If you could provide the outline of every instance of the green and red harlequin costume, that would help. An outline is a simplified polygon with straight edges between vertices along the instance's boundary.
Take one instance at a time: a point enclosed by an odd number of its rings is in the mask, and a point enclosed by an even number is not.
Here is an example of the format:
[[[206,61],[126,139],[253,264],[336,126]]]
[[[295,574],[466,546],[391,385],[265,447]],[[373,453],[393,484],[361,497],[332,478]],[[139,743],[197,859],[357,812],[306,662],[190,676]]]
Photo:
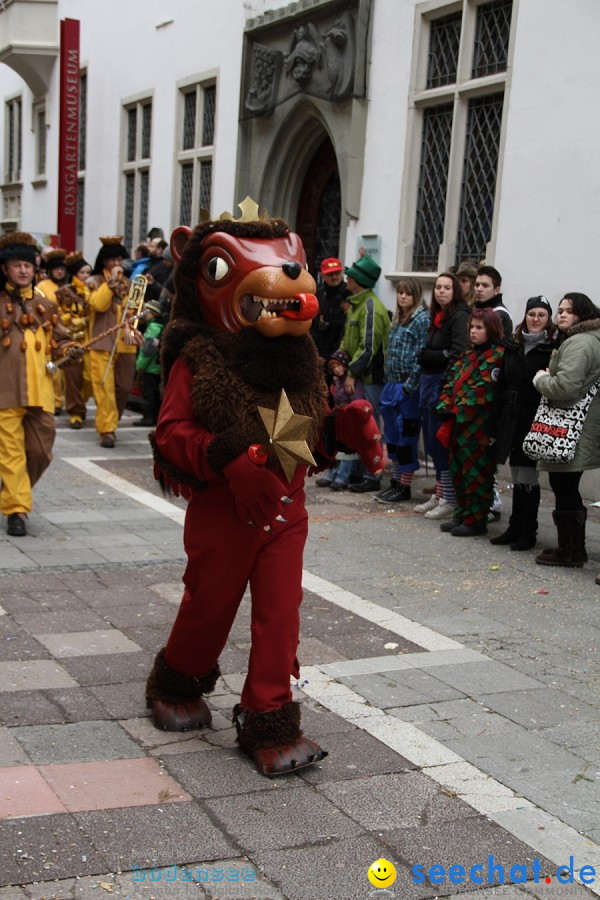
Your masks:
[[[449,466],[457,500],[455,517],[468,525],[476,525],[486,521],[488,511],[492,503],[495,463],[490,452],[490,445],[493,435],[493,414],[497,380],[504,350],[503,346],[494,344],[481,347],[474,347],[464,352],[450,370],[437,407],[438,413],[454,415],[449,448]]]

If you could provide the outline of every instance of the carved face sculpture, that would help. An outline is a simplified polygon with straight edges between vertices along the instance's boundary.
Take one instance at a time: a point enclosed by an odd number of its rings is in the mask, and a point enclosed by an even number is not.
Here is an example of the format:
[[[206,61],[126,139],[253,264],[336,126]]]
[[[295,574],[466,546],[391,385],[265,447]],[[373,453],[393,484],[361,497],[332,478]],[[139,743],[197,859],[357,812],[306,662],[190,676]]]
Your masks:
[[[195,270],[195,292],[204,320],[212,327],[221,331],[238,332],[246,328],[254,328],[266,337],[301,336],[309,330],[311,322],[318,311],[314,280],[307,270],[304,250],[298,234],[290,233],[284,237],[266,238],[247,238],[216,231],[209,234],[202,240]],[[174,232],[171,241],[173,256],[178,259],[178,238],[191,236],[190,229],[180,227]]]

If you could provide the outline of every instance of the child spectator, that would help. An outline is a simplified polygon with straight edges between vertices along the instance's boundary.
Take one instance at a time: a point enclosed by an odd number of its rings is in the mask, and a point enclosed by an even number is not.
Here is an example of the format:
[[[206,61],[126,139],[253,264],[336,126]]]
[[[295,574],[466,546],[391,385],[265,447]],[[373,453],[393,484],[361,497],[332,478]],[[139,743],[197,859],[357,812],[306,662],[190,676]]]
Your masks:
[[[377,494],[374,499],[382,503],[394,503],[409,500],[411,496],[411,485],[415,471],[419,468],[418,453],[418,441],[420,426],[419,390],[421,367],[417,360],[418,354],[425,347],[430,320],[428,311],[423,302],[421,285],[413,279],[401,279],[396,286],[396,311],[391,328],[385,365],[385,382],[380,401],[388,454],[392,462],[392,477],[390,487]]]
[[[139,352],[136,363],[136,371],[140,373],[143,399],[143,417],[133,422],[133,425],[143,427],[153,427],[157,423],[161,402],[161,372],[159,354],[159,338],[164,326],[159,303],[153,300],[144,305],[144,317],[147,323],[144,332],[144,343]]]
[[[487,533],[487,515],[492,501],[495,463],[490,447],[493,435],[494,403],[500,365],[504,351],[502,322],[499,315],[491,309],[473,309],[468,324],[470,346],[459,358],[449,372],[447,381],[442,390],[437,408],[438,415],[445,419],[437,435],[442,444],[449,447],[449,466],[456,496],[456,505],[453,518],[440,526],[441,530],[448,531],[455,536],[475,536]]]
[[[350,401],[365,399],[364,387],[360,379],[354,379],[354,392],[350,396],[345,389],[345,383],[351,358],[349,353],[339,349],[327,360],[327,367],[332,379],[331,391],[334,409],[347,405]],[[328,486],[332,491],[341,491],[348,488],[351,478],[360,480],[363,470],[362,463],[358,454],[338,452],[337,457],[337,465],[333,467],[323,476],[317,480],[317,484],[322,487]]]

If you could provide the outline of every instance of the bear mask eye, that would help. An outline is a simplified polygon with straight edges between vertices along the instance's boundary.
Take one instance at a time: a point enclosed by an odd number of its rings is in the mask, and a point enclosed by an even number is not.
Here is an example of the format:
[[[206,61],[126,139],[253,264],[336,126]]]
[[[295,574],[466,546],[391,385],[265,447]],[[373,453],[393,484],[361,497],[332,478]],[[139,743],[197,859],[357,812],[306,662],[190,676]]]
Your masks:
[[[209,262],[207,266],[207,272],[211,279],[215,281],[220,281],[226,276],[229,271],[229,266],[225,260],[221,257],[214,257]]]

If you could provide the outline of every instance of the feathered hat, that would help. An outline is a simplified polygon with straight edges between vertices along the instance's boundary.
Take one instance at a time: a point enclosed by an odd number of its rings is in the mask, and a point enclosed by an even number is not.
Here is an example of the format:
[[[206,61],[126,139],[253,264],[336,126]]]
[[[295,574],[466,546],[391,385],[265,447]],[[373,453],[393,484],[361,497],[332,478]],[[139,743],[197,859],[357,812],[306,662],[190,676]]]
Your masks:
[[[90,264],[85,260],[81,251],[75,251],[68,254],[65,259],[65,262],[71,276],[75,276],[83,267]]]
[[[103,269],[103,264],[106,260],[111,259],[120,258],[124,260],[129,257],[127,249],[122,245],[123,235],[108,236],[100,237],[100,241],[102,245],[96,259],[93,272],[100,275]]]

